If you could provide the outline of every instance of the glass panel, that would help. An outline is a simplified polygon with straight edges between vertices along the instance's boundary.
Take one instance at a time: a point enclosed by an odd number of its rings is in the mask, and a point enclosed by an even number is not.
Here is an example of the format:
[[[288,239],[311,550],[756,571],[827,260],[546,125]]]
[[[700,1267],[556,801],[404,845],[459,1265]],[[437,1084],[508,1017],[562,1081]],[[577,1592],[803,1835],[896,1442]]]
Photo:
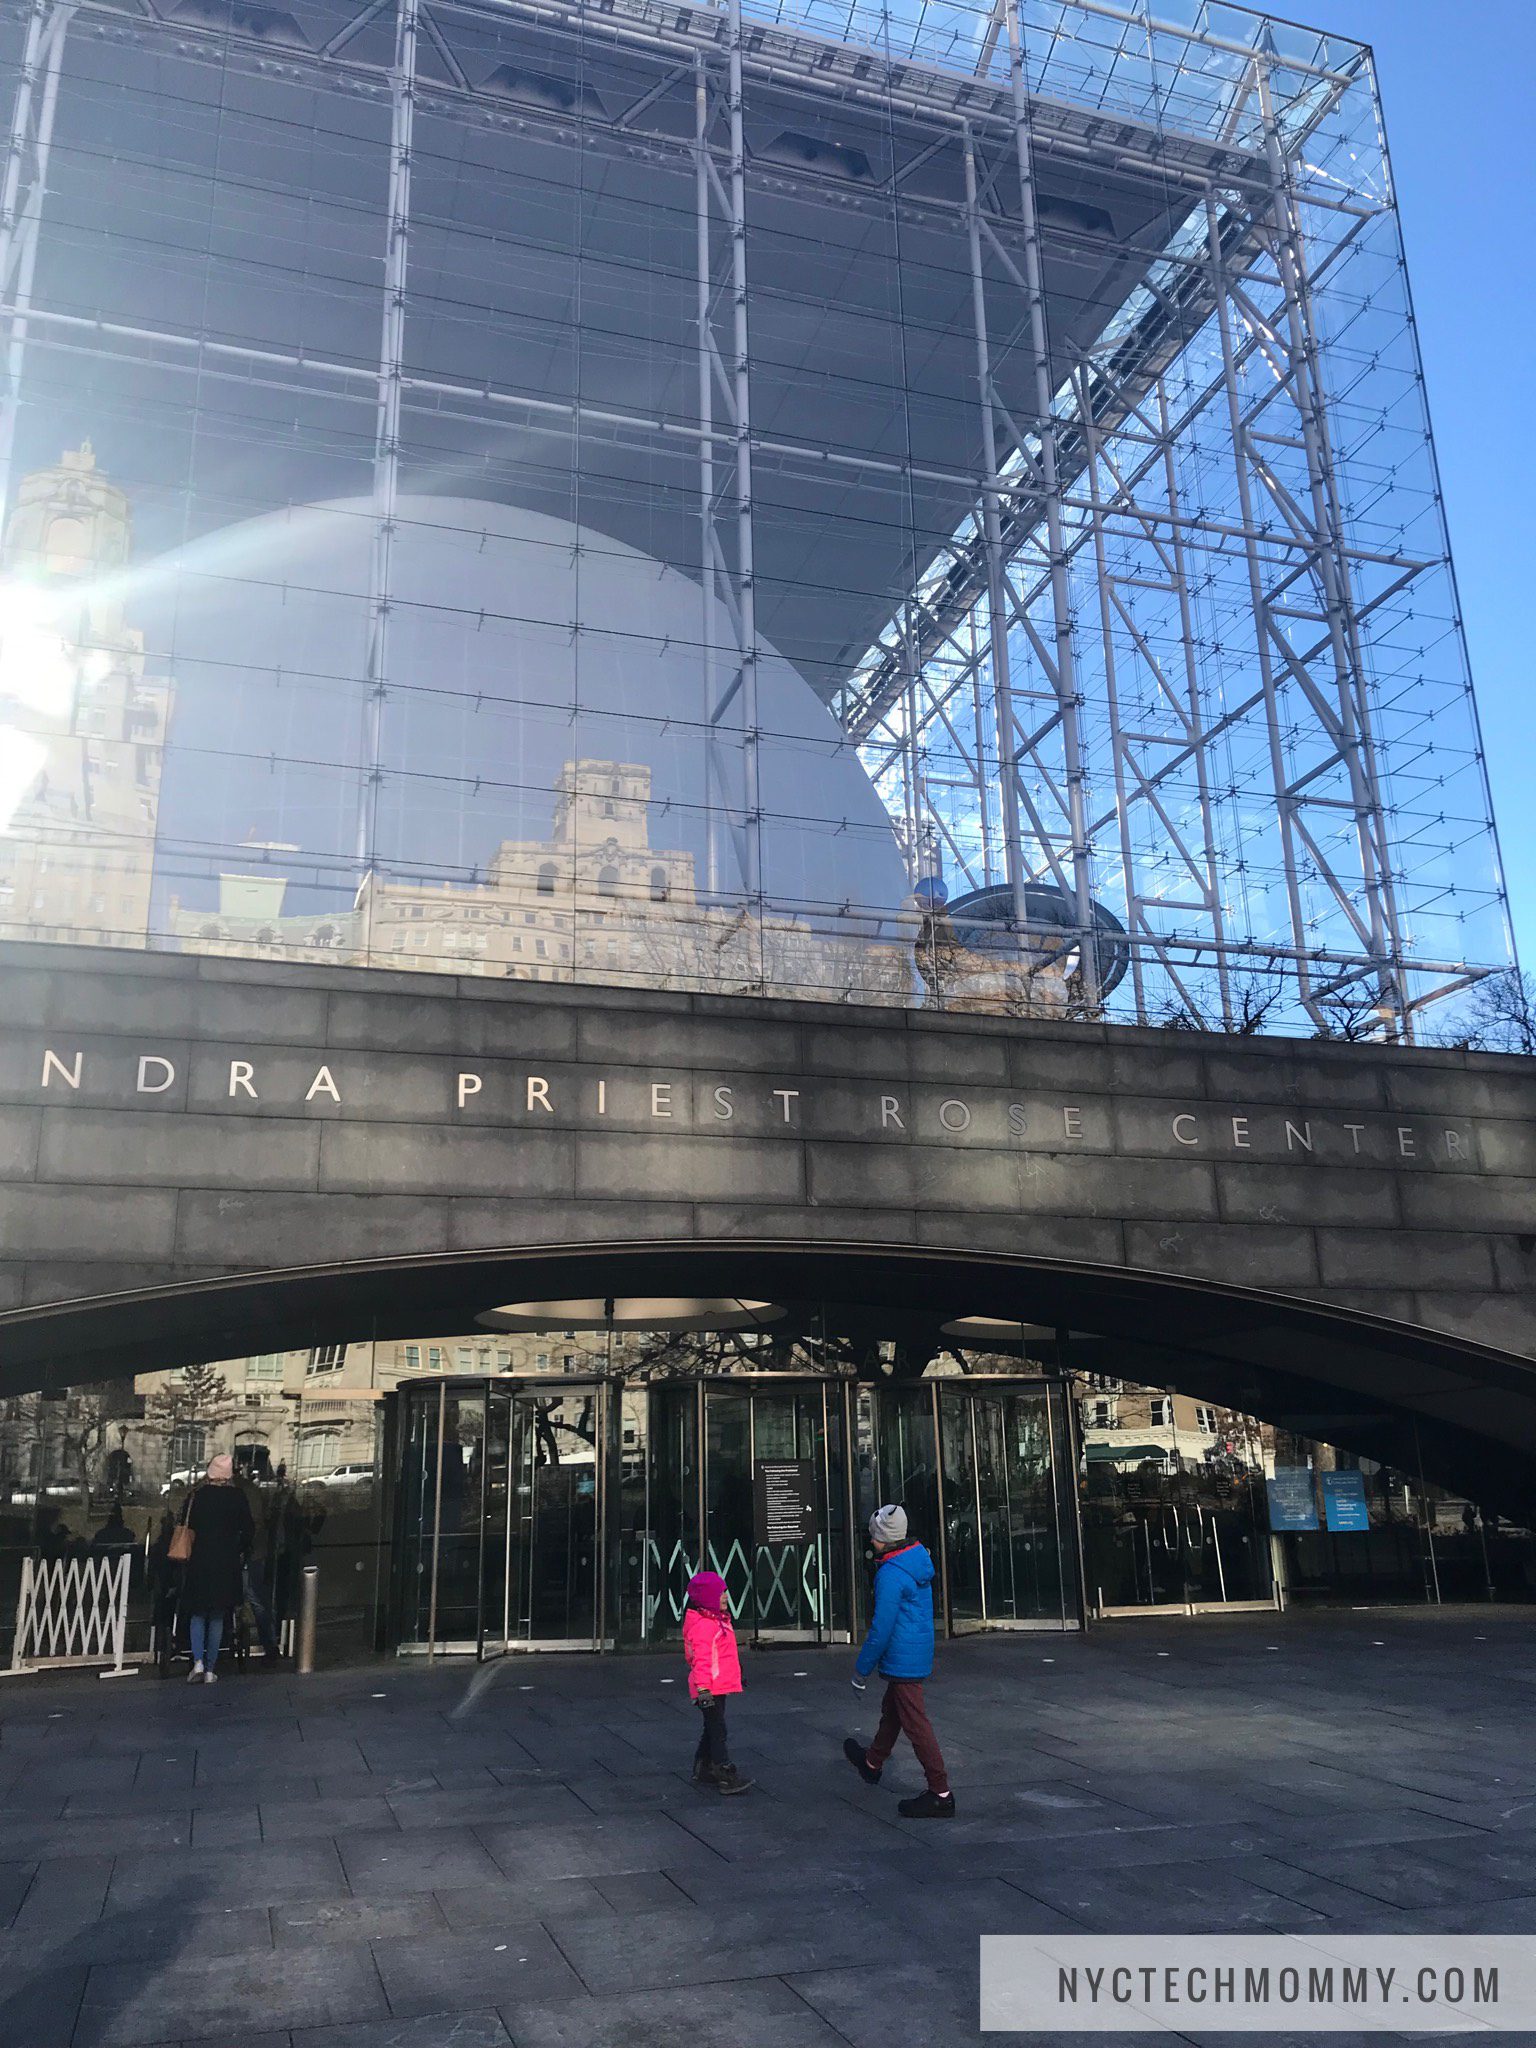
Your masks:
[[[476,1644],[480,1635],[481,1529],[487,1401],[483,1388],[465,1392],[450,1387],[446,1391],[442,1443],[436,1632],[439,1644]]]
[[[678,1635],[686,1605],[686,1587],[700,1556],[698,1465],[697,1390],[692,1384],[659,1386],[651,1391],[652,1453],[644,1583],[644,1637],[651,1642]]]
[[[588,1388],[553,1394],[519,1395],[514,1404],[513,1456],[516,1464],[518,1633],[526,1642],[589,1642],[597,1637],[598,1497],[603,1389]]]
[[[405,1396],[400,1437],[400,1475],[397,1516],[398,1632],[401,1644],[427,1643],[430,1639],[433,1583],[433,1533],[435,1526],[435,1484],[439,1414],[438,1390],[414,1390]]]
[[[1264,1475],[1274,1467],[1273,1433],[1233,1409],[1098,1374],[1080,1395],[1086,1486],[1083,1508],[1083,1536],[1090,1597],[1108,1608],[1193,1603],[1205,1605],[1270,1599],[1272,1587]]]
[[[744,1391],[711,1387],[705,1389],[705,1461],[707,1549],[708,1564],[725,1579],[732,1609],[742,1627],[755,1627],[752,1509],[751,1428],[750,1396]]]
[[[621,1644],[633,1644],[645,1638],[650,1568],[649,1482],[650,1455],[649,1398],[645,1388],[636,1386],[618,1390],[619,1416],[614,1553],[609,1582],[618,1599],[607,1615],[606,1628]]]
[[[754,1623],[757,1634],[821,1634],[828,1625],[826,1568],[828,1524],[824,1477],[825,1436],[820,1385],[783,1392],[755,1391],[751,1394],[754,1472],[765,1463],[795,1462],[807,1469],[815,1512],[813,1529],[805,1541],[753,1542]]]
[[[981,1531],[988,1621],[994,1622],[1060,1618],[1065,1608],[1065,1571],[1059,1532],[1047,1391],[973,1395],[982,1507]]]
[[[481,1624],[482,1648],[512,1646],[512,1588],[509,1571],[511,1560],[512,1395],[508,1387],[492,1385],[488,1390],[485,1454],[483,1565]]]
[[[939,1404],[944,1503],[944,1538],[947,1554],[951,1628],[956,1630],[983,1622],[986,1613],[982,1553],[978,1523],[976,1448],[973,1436],[971,1402],[967,1391],[945,1387],[940,1390]]]

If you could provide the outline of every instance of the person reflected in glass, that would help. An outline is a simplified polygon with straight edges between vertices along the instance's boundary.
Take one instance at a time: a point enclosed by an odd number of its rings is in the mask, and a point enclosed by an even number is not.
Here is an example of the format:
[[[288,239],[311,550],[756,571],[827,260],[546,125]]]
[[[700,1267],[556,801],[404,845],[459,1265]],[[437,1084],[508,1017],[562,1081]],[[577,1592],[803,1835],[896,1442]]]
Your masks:
[[[249,1503],[233,1476],[233,1460],[227,1453],[210,1459],[205,1481],[195,1489],[187,1504],[183,1520],[193,1536],[192,1551],[184,1566],[181,1609],[188,1618],[188,1632],[193,1661],[188,1682],[214,1683],[226,1616],[242,1603],[245,1565],[254,1541],[254,1525]]]

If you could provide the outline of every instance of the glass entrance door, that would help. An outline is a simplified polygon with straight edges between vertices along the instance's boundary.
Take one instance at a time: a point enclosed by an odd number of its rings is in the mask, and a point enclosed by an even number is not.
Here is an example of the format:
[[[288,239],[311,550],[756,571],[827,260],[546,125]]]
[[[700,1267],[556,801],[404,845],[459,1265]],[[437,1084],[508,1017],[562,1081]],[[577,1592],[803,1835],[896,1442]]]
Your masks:
[[[492,1539],[486,1549],[486,1646],[505,1650],[537,1648],[596,1648],[600,1642],[603,1476],[608,1390],[600,1384],[559,1390],[491,1388],[491,1406],[506,1419],[497,1434],[506,1442],[505,1463],[491,1472],[491,1486],[500,1485],[501,1498],[488,1499],[487,1532],[501,1536],[499,1557]]]
[[[1065,1451],[1065,1408],[1060,1388],[1044,1383],[984,1386],[936,1382],[950,1628],[957,1632],[975,1628],[1069,1626],[1078,1622],[1078,1602],[1072,1502],[1067,1493],[1071,1462]]]
[[[971,1381],[945,1378],[880,1390],[877,1407],[876,1461],[880,1498],[905,1506],[913,1534],[934,1552],[945,1619],[951,1632],[994,1627],[1075,1627],[1080,1611],[1075,1543],[1075,1511],[1063,1389],[1051,1382]]]
[[[829,1397],[840,1403],[842,1388],[817,1382],[707,1386],[703,1389],[705,1522],[709,1564],[724,1577],[739,1628],[759,1640],[822,1641],[833,1630],[831,1561],[844,1521],[829,1484]]]
[[[401,1475],[397,1513],[397,1638],[402,1648],[439,1653],[496,1654],[515,1649],[598,1647],[601,1637],[605,1480],[608,1437],[608,1389],[601,1384],[551,1388],[483,1381],[404,1388],[400,1419]]]

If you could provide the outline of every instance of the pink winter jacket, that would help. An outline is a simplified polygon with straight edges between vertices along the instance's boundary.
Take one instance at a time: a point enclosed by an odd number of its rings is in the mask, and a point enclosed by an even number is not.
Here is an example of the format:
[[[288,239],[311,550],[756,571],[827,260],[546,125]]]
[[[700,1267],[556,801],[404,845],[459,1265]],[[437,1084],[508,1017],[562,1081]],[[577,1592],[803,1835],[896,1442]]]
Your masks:
[[[682,1635],[690,1695],[693,1699],[706,1690],[717,1696],[739,1693],[743,1690],[737,1643],[733,1626],[725,1616],[714,1616],[690,1605],[685,1614]]]

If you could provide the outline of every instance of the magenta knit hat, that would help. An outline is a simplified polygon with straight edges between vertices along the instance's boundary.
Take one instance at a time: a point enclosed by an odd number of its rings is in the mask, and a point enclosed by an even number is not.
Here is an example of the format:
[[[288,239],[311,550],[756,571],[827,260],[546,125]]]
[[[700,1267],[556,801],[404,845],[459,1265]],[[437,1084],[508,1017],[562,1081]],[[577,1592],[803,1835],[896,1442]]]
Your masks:
[[[709,1613],[720,1614],[724,1611],[726,1592],[725,1581],[719,1573],[707,1570],[696,1573],[689,1582],[687,1596],[691,1604]]]

